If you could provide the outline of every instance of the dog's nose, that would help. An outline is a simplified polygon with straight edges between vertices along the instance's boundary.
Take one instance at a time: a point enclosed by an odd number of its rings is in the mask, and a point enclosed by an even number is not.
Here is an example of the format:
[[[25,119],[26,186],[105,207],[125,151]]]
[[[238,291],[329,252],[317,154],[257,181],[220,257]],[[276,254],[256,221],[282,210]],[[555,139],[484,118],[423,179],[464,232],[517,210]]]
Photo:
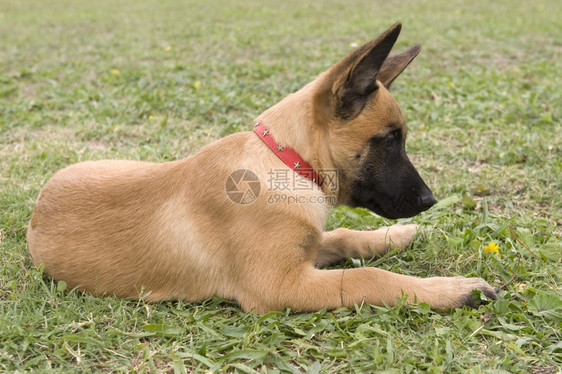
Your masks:
[[[424,208],[428,209],[438,202],[432,193],[431,190],[427,189],[423,192],[421,196],[421,203]]]

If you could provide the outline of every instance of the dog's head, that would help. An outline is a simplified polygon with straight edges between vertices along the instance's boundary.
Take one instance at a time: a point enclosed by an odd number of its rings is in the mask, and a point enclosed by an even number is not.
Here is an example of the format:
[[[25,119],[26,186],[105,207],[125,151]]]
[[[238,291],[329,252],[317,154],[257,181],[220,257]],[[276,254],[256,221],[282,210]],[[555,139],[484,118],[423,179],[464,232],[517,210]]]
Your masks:
[[[338,202],[345,205],[365,207],[387,218],[397,218],[410,217],[428,209],[436,203],[434,196],[422,179],[406,154],[405,147],[407,128],[399,106],[387,89],[390,85],[420,51],[421,46],[417,45],[401,53],[388,56],[400,32],[401,26],[398,22],[379,37],[357,49],[318,78],[314,99],[316,122],[329,137],[324,146],[329,153],[330,163],[337,168],[339,183]]]

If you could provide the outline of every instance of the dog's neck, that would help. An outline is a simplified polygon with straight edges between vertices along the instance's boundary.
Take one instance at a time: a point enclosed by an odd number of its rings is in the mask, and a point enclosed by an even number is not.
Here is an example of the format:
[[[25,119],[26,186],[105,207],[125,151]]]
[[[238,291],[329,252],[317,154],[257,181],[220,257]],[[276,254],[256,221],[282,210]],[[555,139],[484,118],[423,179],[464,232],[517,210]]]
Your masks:
[[[298,91],[287,96],[281,101],[261,114],[255,121],[261,123],[269,129],[270,133],[278,144],[284,147],[289,147],[294,150],[316,170],[334,168],[330,164],[327,154],[325,141],[326,137],[321,126],[317,122],[317,117],[314,94],[317,88],[317,81],[313,81]]]

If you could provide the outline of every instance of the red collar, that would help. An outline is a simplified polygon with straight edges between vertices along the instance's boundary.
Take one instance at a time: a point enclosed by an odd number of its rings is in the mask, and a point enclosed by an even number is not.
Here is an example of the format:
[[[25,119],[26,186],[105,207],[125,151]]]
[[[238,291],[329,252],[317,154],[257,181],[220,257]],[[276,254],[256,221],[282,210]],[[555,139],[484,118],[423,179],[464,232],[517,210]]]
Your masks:
[[[269,131],[262,123],[256,123],[253,130],[286,165],[291,169],[300,175],[315,182],[320,187],[322,186],[323,182],[321,175],[316,172],[296,151],[288,147],[283,147],[278,144],[269,133]]]

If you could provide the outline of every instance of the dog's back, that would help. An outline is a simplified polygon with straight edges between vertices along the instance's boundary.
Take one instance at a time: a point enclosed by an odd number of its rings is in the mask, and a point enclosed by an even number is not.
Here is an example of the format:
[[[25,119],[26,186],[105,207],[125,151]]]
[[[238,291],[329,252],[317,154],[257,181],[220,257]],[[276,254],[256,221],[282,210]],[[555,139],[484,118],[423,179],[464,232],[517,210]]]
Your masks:
[[[47,272],[55,279],[65,281],[69,288],[76,288],[98,295],[104,294],[130,298],[138,298],[143,289],[150,293],[145,298],[150,301],[179,298],[189,300],[200,300],[208,298],[217,293],[225,297],[232,297],[235,284],[221,281],[228,273],[238,271],[225,243],[232,242],[225,227],[235,226],[238,219],[236,213],[251,211],[255,206],[241,206],[229,200],[224,190],[224,182],[233,168],[226,160],[237,159],[242,169],[252,162],[244,152],[265,145],[251,133],[238,133],[206,146],[196,155],[174,162],[158,163],[112,160],[84,162],[70,166],[56,173],[48,182],[38,197],[27,232],[28,246],[35,265],[44,265]],[[268,172],[264,168],[260,174],[264,179]],[[232,147],[233,144],[245,145],[245,148]],[[223,225],[216,225],[219,217]],[[252,145],[245,143],[252,138]]]

